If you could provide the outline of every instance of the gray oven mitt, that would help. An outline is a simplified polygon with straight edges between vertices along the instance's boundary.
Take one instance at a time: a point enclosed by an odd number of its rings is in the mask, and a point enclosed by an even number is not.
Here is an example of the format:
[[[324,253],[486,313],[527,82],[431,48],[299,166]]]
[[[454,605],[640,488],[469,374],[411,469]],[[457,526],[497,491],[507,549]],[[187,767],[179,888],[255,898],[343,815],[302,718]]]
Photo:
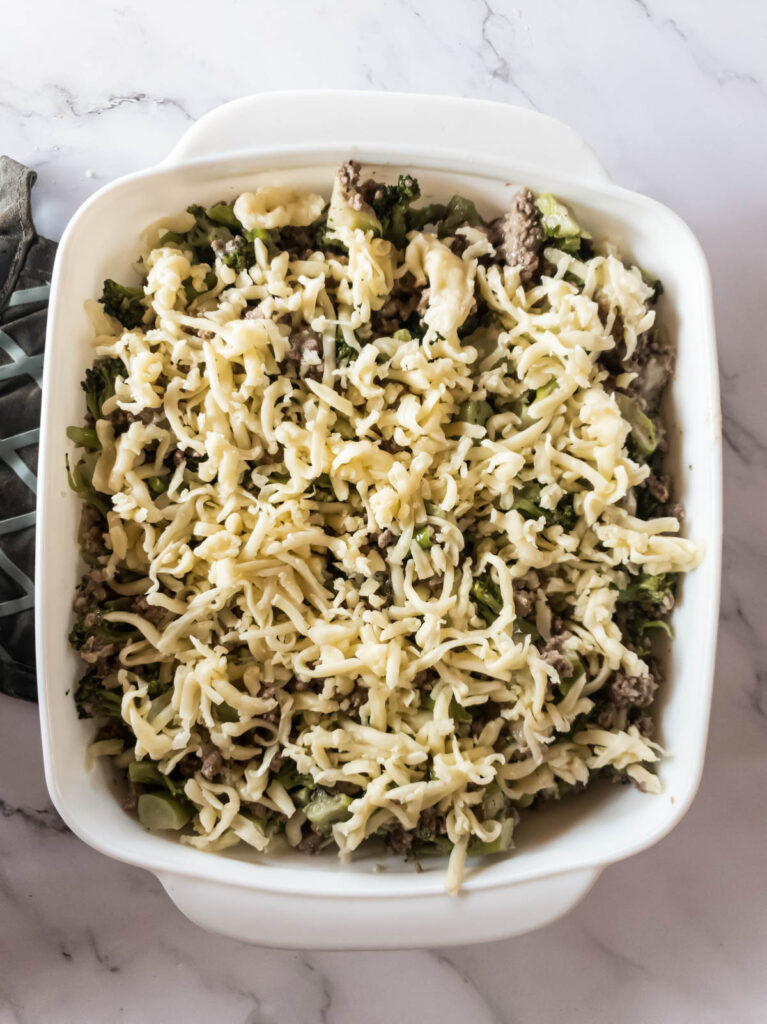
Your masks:
[[[36,235],[31,216],[30,192],[37,174],[4,155],[0,159],[0,691],[29,700],[36,700],[34,636],[34,532],[36,497],[36,473],[41,402],[41,387],[48,295],[56,244]]]

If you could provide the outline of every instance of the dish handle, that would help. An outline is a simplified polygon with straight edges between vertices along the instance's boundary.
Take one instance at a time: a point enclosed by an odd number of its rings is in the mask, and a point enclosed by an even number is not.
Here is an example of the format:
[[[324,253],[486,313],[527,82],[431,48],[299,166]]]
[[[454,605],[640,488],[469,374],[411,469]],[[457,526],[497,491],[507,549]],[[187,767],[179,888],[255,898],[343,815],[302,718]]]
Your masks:
[[[254,889],[168,873],[157,875],[174,904],[186,917],[203,928],[243,942],[270,947],[324,950],[371,950],[438,947],[504,939],[542,927],[568,912],[587,894],[602,870],[597,866],[506,886],[472,890],[468,888],[456,897],[438,893],[416,895],[405,893],[353,896],[294,893]]]
[[[448,147],[470,159],[477,151],[500,164],[529,164],[579,177],[593,184],[604,184],[610,178],[591,148],[566,124],[538,112],[503,103],[482,100],[414,94],[351,91],[315,90],[265,93],[240,98],[211,110],[187,130],[162,165],[171,166],[254,150],[305,151],[342,148],[351,154],[389,148],[400,151],[431,152],[437,156]]]

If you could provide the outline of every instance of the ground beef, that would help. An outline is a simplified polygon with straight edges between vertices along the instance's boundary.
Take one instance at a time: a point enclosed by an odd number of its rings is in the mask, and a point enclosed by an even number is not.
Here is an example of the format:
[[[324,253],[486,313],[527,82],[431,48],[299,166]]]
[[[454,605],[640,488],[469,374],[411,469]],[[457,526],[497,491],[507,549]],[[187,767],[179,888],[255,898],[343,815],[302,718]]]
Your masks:
[[[408,450],[406,446],[402,446],[398,444],[392,439],[381,439],[378,446],[384,451],[392,455],[398,454]]]
[[[410,849],[413,843],[413,832],[404,829],[401,825],[397,825],[387,832],[384,842],[387,850],[393,854],[400,856],[405,856]]]
[[[415,312],[422,315],[426,307],[421,308],[424,301],[424,289],[416,283],[414,276],[409,272],[395,280],[391,293],[382,308],[373,315],[373,329],[376,334],[384,336],[390,336],[399,329],[401,329]]]
[[[430,807],[421,812],[418,822],[418,828],[424,830],[434,836],[439,835],[447,834],[446,813],[438,811],[436,807]]]
[[[395,539],[395,536],[390,529],[385,529],[374,535],[375,543],[379,550],[385,550],[392,544]]]
[[[644,708],[649,707],[653,700],[658,684],[652,675],[644,676],[629,676],[621,672],[614,672],[607,684],[607,695],[610,702],[619,708],[628,708],[633,707]]]
[[[79,651],[81,659],[87,664],[95,667],[97,671],[104,671],[107,667],[110,661],[117,652],[118,648],[114,642],[98,640],[95,636],[91,635],[87,639]]]
[[[144,791],[144,787],[136,783],[129,781],[123,795],[122,804],[123,809],[127,811],[136,811],[138,800]]]
[[[348,203],[352,209],[359,210],[362,208],[362,197],[358,192],[358,185],[361,168],[359,163],[352,160],[348,160],[341,165],[338,172],[338,179]]]
[[[112,592],[105,584],[105,572],[99,568],[95,568],[83,576],[77,589],[76,596],[73,602],[73,609],[76,614],[81,615],[88,609],[101,604],[107,600]],[[86,506],[84,512],[90,507]]]
[[[265,319],[266,317],[260,302],[259,304],[252,306],[248,306],[243,313],[243,319]]]
[[[414,677],[412,683],[413,687],[424,693],[430,692],[439,675],[432,669],[425,669],[418,672]]]
[[[393,589],[390,575],[388,571],[382,570],[374,573],[374,578],[378,585],[378,592],[380,596],[384,598],[385,605],[390,606],[393,602]]]
[[[569,677],[573,671],[572,664],[562,652],[564,643],[572,634],[566,630],[553,634],[542,648],[540,653],[543,660],[553,667],[559,675],[560,679]]]
[[[633,723],[642,735],[649,739],[653,737],[655,724],[652,718],[649,714],[643,714],[638,716],[634,719]]]
[[[324,367],[322,340],[319,334],[306,327],[292,332],[289,339],[289,346],[286,358],[288,362],[296,367],[299,376],[303,379],[308,377],[318,381],[322,379]]]
[[[363,687],[358,686],[346,697],[340,703],[347,705],[349,714],[357,715],[361,707],[368,699],[368,691]]]
[[[211,744],[207,744],[203,746],[201,753],[201,765],[200,770],[202,775],[208,780],[212,780],[221,773],[224,766],[224,760],[219,750]]]
[[[311,830],[307,830],[302,836],[297,848],[303,853],[312,854],[317,854],[320,850],[324,841],[323,837]]]
[[[425,584],[431,592],[437,592],[442,590],[444,577],[440,574],[433,574],[433,575],[422,580],[420,582]]]
[[[288,251],[292,259],[308,259],[317,249],[314,237],[309,227],[286,226],[280,229],[280,245],[282,249]]]
[[[132,610],[157,627],[161,627],[167,619],[168,615],[167,610],[161,607],[149,604],[145,596],[141,595],[132,600]]]
[[[524,618],[528,616],[535,611],[536,601],[536,592],[522,583],[514,582],[513,587],[515,607],[515,611],[517,616]]]
[[[102,515],[98,509],[90,505],[83,505],[80,520],[78,537],[81,548],[85,556],[99,557],[108,553],[105,543],[105,522]]]
[[[535,195],[529,188],[521,188],[513,198],[511,208],[501,221],[497,228],[500,239],[499,254],[509,266],[520,267],[520,279],[524,285],[532,282],[539,268],[539,254],[542,246],[544,235],[535,201]]]

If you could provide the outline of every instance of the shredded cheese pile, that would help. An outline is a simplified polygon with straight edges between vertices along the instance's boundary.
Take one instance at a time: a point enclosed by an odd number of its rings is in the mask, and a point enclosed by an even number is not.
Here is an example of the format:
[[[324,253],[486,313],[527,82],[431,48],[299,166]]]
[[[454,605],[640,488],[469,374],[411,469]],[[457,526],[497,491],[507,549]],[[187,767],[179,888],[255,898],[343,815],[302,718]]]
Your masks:
[[[287,842],[297,845],[305,818],[271,767],[288,759],[320,786],[356,784],[346,817],[332,826],[332,838],[343,856],[388,823],[412,830],[428,807],[445,814],[451,854],[447,888],[458,887],[470,839],[493,843],[502,823],[479,816],[484,787],[495,782],[512,801],[588,779],[598,769],[613,765],[650,791],[660,788],[652,767],[661,749],[632,726],[622,730],[571,727],[594,707],[594,695],[616,669],[640,677],[648,668],[626,644],[614,619],[618,592],[638,568],[652,574],[693,570],[701,556],[697,544],[679,536],[678,520],[633,518],[620,502],[649,473],[626,450],[628,429],[597,359],[615,344],[610,330],[620,314],[629,353],[655,318],[641,274],[609,253],[582,262],[558,248],[544,251],[555,272],[525,290],[516,269],[485,258],[495,251],[485,231],[465,226],[460,256],[434,234],[413,231],[404,251],[360,229],[338,228],[335,249],[298,259],[255,238],[248,269],[195,264],[192,252],[177,246],[151,246],[142,263],[151,321],[131,331],[100,313],[95,355],[119,357],[127,368],[103,414],[121,409],[137,418],[118,436],[107,417],[95,424],[102,450],[93,476],[96,490],[109,496],[107,577],[118,594],[144,594],[149,606],[167,611],[161,628],[135,612],[111,612],[105,619],[134,626],[141,636],[119,654],[122,715],[136,739],[130,757],[152,759],[167,774],[187,755],[213,743],[228,766],[215,782],[197,771],[183,790],[196,811],[184,843],[217,851],[241,841],[263,851],[271,840],[254,810],[279,816]],[[556,671],[517,623],[514,582],[522,580],[536,593],[534,624],[544,641],[552,632],[550,601],[568,609],[566,652],[586,669],[562,697]],[[325,200],[312,194],[269,188],[239,197],[233,209],[246,229],[308,224],[321,214]],[[406,273],[427,289],[423,337],[361,336]],[[522,486],[537,481],[544,509],[572,493],[577,518],[570,532],[512,508]],[[286,371],[291,334],[307,327],[321,336],[321,379]],[[487,571],[496,583],[503,605],[493,622],[483,619],[471,594],[473,579]],[[169,696],[151,700],[141,668],[162,661],[172,666]],[[483,425],[461,418],[463,404],[488,400],[504,407]],[[149,485],[175,450],[183,451],[167,490],[158,496]],[[490,326],[459,336],[478,305],[494,314]],[[470,730],[460,727],[460,709],[476,712],[483,704],[493,709]],[[335,352],[342,339],[359,356],[340,366]],[[425,700],[417,682],[429,669],[434,682]],[[380,531],[392,531],[388,550],[374,543]],[[520,403],[536,388],[546,392],[525,407]],[[119,742],[105,741],[100,752],[122,750]],[[415,539],[428,526],[430,547]],[[610,307],[600,318],[597,296]]]

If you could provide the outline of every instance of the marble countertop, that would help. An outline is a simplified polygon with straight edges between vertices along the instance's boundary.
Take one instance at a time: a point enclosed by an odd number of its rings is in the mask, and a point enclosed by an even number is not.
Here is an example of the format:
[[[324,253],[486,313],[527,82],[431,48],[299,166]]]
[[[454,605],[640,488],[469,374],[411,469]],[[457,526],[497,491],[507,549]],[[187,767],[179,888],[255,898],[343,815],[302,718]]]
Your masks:
[[[545,111],[571,124],[593,146],[616,181],[666,202],[689,222],[706,249],[714,281],[725,418],[726,523],[725,572],[718,666],[707,764],[700,793],[682,824],[658,846],[606,871],[585,901],[561,921],[530,935],[492,945],[406,953],[322,954],[260,950],[206,934],[180,916],[151,875],[107,860],[70,835],[51,807],[43,782],[36,708],[0,697],[0,1023],[223,1021],[241,1024],[387,1024],[391,1021],[568,1022],[639,1024],[650,1020],[715,1024],[731,1015],[743,1024],[765,1020],[767,923],[767,756],[767,520],[763,512],[767,488],[767,348],[763,335],[764,284],[767,274],[766,6],[750,0],[702,4],[692,0],[585,0],[569,5],[550,0],[369,0],[358,5],[236,0],[218,5],[220,28],[201,0],[117,4],[114,0],[31,0],[4,10],[0,134],[1,150],[39,170],[34,206],[39,230],[56,239],[79,202],[107,180],[158,161],[191,122],[218,103],[256,90],[291,87],[346,87],[450,93],[503,100]]]

